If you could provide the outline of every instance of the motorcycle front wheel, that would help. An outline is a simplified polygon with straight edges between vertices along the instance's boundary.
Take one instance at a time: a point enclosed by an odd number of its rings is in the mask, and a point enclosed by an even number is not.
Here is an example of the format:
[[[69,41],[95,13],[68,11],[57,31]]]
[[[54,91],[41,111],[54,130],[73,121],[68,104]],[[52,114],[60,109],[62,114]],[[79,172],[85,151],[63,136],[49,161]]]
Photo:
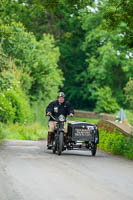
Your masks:
[[[57,144],[54,140],[53,145],[53,154],[55,154],[57,149]]]
[[[63,150],[64,140],[64,132],[60,132],[59,134],[58,143],[58,147],[57,152],[58,150],[58,155],[61,155]]]

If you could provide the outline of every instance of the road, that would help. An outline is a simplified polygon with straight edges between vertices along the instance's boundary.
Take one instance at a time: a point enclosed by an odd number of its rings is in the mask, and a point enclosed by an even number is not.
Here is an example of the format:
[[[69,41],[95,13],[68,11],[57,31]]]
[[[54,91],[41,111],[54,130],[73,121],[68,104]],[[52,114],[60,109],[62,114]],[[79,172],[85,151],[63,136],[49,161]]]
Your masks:
[[[0,148],[0,200],[83,200],[129,200],[133,200],[133,161],[131,161],[121,157],[112,155],[108,153],[98,150],[96,156],[92,157],[89,151],[66,151],[60,156],[52,154],[52,151],[47,150],[45,141],[5,141],[3,145]]]

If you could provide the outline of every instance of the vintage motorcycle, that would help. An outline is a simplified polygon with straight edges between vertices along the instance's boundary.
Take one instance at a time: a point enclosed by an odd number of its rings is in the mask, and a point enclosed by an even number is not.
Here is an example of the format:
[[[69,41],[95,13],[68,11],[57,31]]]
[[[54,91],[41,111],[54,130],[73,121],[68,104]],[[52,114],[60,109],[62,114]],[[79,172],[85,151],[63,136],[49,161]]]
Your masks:
[[[96,155],[97,148],[97,144],[99,143],[99,134],[98,129],[96,124],[94,124],[86,122],[72,121],[68,121],[68,129],[67,133],[64,133],[64,124],[66,121],[66,119],[64,115],[60,115],[56,120],[51,114],[51,117],[57,122],[56,124],[56,128],[54,132],[54,134],[52,138],[52,149],[54,154],[56,153],[59,155],[61,155],[63,151],[68,150],[90,150],[93,157],[94,156]]]

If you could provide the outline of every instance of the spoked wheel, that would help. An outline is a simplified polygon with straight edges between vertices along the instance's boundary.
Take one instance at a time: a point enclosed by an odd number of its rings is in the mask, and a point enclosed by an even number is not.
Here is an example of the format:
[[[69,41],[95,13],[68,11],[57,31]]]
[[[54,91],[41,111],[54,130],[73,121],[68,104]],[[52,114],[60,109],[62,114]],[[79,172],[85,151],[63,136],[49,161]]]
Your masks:
[[[92,156],[95,156],[96,154],[97,148],[97,144],[94,144],[93,142],[91,152]]]
[[[62,155],[61,154],[63,150],[64,140],[64,133],[62,132],[60,132],[59,136],[58,143],[57,147],[58,155]]]

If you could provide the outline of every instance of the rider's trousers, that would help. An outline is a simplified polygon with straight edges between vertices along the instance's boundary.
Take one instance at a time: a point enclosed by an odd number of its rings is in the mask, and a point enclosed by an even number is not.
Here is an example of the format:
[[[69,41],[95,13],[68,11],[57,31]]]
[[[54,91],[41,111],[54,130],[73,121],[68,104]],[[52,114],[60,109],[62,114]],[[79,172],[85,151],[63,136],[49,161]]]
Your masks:
[[[49,121],[49,130],[47,131],[51,132],[55,132],[54,131],[56,127],[56,123],[58,122],[53,121]],[[67,133],[66,123],[64,123],[64,132]]]

